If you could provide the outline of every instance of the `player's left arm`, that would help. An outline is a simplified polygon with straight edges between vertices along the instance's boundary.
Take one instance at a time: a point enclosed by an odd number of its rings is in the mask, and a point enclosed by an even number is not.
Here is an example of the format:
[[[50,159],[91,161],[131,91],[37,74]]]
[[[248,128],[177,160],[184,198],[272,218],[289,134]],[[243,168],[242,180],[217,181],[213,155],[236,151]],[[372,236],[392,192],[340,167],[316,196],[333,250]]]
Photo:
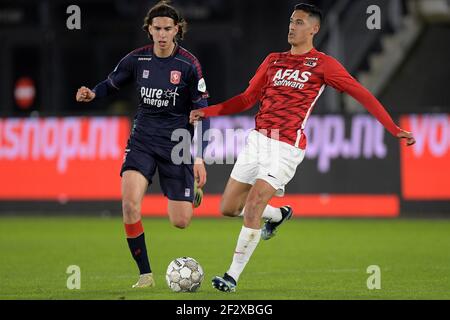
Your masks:
[[[324,77],[325,83],[342,92],[345,92],[354,98],[368,110],[392,135],[400,139],[406,139],[408,146],[412,146],[416,142],[411,132],[408,132],[398,127],[394,122],[391,117],[383,106],[373,94],[363,86],[354,78],[347,71],[338,61],[331,57],[328,57],[324,64]]]
[[[209,140],[206,134],[210,128],[210,119],[204,119],[196,124],[195,128],[197,135],[197,148],[195,156],[194,169],[194,176],[197,182],[198,187],[201,188],[206,184],[207,178],[207,174],[203,159],[205,151],[209,143]],[[198,65],[193,67],[191,72],[189,88],[193,106],[193,110],[200,109],[208,107],[208,102],[209,94],[206,87],[206,83],[203,77],[200,64],[198,62]]]

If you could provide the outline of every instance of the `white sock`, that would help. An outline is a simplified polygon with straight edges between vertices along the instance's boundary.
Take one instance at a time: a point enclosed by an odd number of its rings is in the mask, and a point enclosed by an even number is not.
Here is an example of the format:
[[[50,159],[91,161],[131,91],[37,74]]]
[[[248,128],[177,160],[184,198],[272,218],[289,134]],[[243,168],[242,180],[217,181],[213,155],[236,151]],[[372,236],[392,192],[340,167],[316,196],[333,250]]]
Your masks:
[[[272,222],[279,222],[282,218],[281,210],[278,208],[273,207],[269,205],[267,205],[264,210],[262,216],[262,218],[270,220]],[[239,215],[241,217],[244,215],[245,207],[244,208]]]
[[[263,212],[262,217],[263,218],[268,219],[272,222],[279,222],[282,218],[282,216],[280,208],[276,208],[269,205],[267,205]]]
[[[233,260],[231,265],[227,273],[237,281],[238,281],[239,277],[242,272],[258,244],[260,240],[261,235],[261,231],[259,228],[258,230],[247,228],[243,226],[240,233],[235,251],[233,256]]]

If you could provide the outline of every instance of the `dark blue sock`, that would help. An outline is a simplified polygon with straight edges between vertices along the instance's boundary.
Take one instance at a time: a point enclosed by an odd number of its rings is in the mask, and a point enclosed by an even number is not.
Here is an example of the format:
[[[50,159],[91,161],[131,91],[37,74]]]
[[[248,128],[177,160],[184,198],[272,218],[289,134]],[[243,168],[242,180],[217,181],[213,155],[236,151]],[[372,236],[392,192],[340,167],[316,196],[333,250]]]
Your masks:
[[[146,248],[144,232],[136,238],[127,238],[128,245],[131,253],[139,268],[140,274],[151,273],[151,270]]]

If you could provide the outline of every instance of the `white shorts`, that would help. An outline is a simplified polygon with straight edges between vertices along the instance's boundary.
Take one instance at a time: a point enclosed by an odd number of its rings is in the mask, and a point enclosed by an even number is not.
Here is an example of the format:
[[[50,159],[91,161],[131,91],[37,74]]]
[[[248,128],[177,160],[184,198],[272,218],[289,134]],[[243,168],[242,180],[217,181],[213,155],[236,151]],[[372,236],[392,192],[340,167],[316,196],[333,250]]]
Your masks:
[[[306,152],[287,143],[269,138],[255,130],[249,134],[246,146],[239,155],[230,176],[235,180],[242,183],[254,185],[257,179],[264,180],[277,190],[276,196],[280,197],[284,196],[285,187],[294,176],[298,166],[303,160]]]

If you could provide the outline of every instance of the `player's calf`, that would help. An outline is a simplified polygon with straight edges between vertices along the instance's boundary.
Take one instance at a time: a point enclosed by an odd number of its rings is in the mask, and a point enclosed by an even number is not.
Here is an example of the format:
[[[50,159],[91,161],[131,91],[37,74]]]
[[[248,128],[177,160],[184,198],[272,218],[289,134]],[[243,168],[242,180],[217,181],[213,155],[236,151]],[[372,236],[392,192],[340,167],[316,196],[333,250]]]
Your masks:
[[[240,216],[243,209],[245,205],[249,191],[252,187],[251,185],[242,183],[230,178],[225,189],[221,200],[220,211],[223,216],[232,217],[236,217]]]

